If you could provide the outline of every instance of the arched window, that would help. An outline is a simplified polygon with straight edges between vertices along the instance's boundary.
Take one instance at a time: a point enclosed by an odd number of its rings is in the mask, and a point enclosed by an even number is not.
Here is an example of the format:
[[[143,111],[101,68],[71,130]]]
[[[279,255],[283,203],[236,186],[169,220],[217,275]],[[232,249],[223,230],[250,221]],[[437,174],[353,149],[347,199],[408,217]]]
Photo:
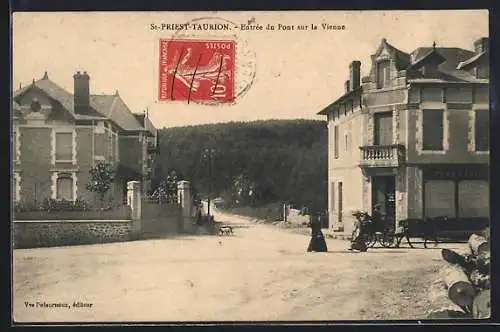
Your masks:
[[[58,175],[56,185],[56,199],[62,199],[72,201],[73,199],[73,179],[71,174],[63,173],[62,173]]]

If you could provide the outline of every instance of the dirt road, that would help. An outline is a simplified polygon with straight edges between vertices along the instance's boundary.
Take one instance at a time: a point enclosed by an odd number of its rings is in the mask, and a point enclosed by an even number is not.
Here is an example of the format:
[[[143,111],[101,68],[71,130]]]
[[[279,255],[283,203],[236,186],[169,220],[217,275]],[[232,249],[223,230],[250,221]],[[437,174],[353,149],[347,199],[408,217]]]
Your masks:
[[[347,252],[347,242],[333,239],[327,240],[329,253],[306,253],[309,237],[288,232],[272,226],[251,223],[244,219],[218,213],[216,220],[232,223],[235,227],[233,236],[182,236],[153,240],[93,245],[19,250],[14,250],[14,287],[13,308],[16,321],[78,321],[83,322],[126,321],[176,321],[349,320],[372,319],[425,319],[427,307],[426,284],[432,280],[442,263],[439,249],[389,249],[377,248],[364,253]],[[43,302],[48,305],[52,303],[68,303],[67,307],[46,307]],[[457,248],[462,245],[439,245],[439,247]]]

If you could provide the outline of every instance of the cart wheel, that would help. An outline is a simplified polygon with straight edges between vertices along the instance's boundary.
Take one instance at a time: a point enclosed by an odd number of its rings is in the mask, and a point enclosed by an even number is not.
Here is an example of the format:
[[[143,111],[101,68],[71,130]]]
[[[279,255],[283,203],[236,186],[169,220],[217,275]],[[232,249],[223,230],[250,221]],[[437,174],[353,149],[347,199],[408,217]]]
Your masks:
[[[377,240],[376,234],[369,234],[365,235],[365,243],[368,248],[372,248],[376,244]]]
[[[390,248],[395,246],[396,244],[396,236],[395,238],[394,234],[385,234],[387,233],[383,234],[381,241],[382,246],[386,248]]]

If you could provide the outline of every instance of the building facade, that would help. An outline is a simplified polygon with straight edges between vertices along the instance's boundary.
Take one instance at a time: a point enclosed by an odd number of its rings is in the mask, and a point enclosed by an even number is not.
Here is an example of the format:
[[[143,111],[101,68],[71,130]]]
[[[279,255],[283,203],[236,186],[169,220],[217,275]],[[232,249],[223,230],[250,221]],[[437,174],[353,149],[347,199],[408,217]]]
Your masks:
[[[327,115],[329,138],[328,204],[330,224],[334,229],[349,232],[352,228],[352,211],[359,209],[369,211],[378,203],[387,223],[394,225],[399,220],[407,218],[425,218],[445,216],[451,219],[466,219],[472,222],[478,218],[489,218],[489,65],[488,38],[482,38],[474,43],[474,51],[459,48],[439,47],[420,47],[408,54],[390,45],[384,38],[371,59],[369,76],[360,78],[361,62],[353,61],[349,67],[349,79],[345,84],[345,93],[318,114]]]
[[[115,182],[107,198],[117,203],[122,203],[126,196],[126,182],[130,180],[140,180],[144,183],[143,190],[148,190],[158,142],[157,130],[146,116],[132,113],[117,91],[111,95],[96,95],[90,93],[90,77],[86,72],[74,74],[74,92],[70,93],[50,80],[47,73],[39,80],[14,92],[13,98],[12,157],[13,191],[12,196],[14,201],[37,205],[47,199],[74,201],[79,198],[90,203],[95,202],[96,196],[85,188],[90,179],[90,169],[101,161],[111,163],[115,171]]]

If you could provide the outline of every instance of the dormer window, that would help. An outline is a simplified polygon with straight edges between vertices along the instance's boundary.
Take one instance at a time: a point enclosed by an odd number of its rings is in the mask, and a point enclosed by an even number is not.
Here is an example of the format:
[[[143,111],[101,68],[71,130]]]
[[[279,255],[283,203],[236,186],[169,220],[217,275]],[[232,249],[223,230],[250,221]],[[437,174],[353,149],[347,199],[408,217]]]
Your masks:
[[[39,101],[35,98],[31,103],[30,108],[33,112],[39,112],[41,108],[41,105]]]
[[[377,65],[377,87],[378,89],[387,87],[389,86],[390,76],[390,60],[382,60],[378,62],[377,61],[376,67]]]

